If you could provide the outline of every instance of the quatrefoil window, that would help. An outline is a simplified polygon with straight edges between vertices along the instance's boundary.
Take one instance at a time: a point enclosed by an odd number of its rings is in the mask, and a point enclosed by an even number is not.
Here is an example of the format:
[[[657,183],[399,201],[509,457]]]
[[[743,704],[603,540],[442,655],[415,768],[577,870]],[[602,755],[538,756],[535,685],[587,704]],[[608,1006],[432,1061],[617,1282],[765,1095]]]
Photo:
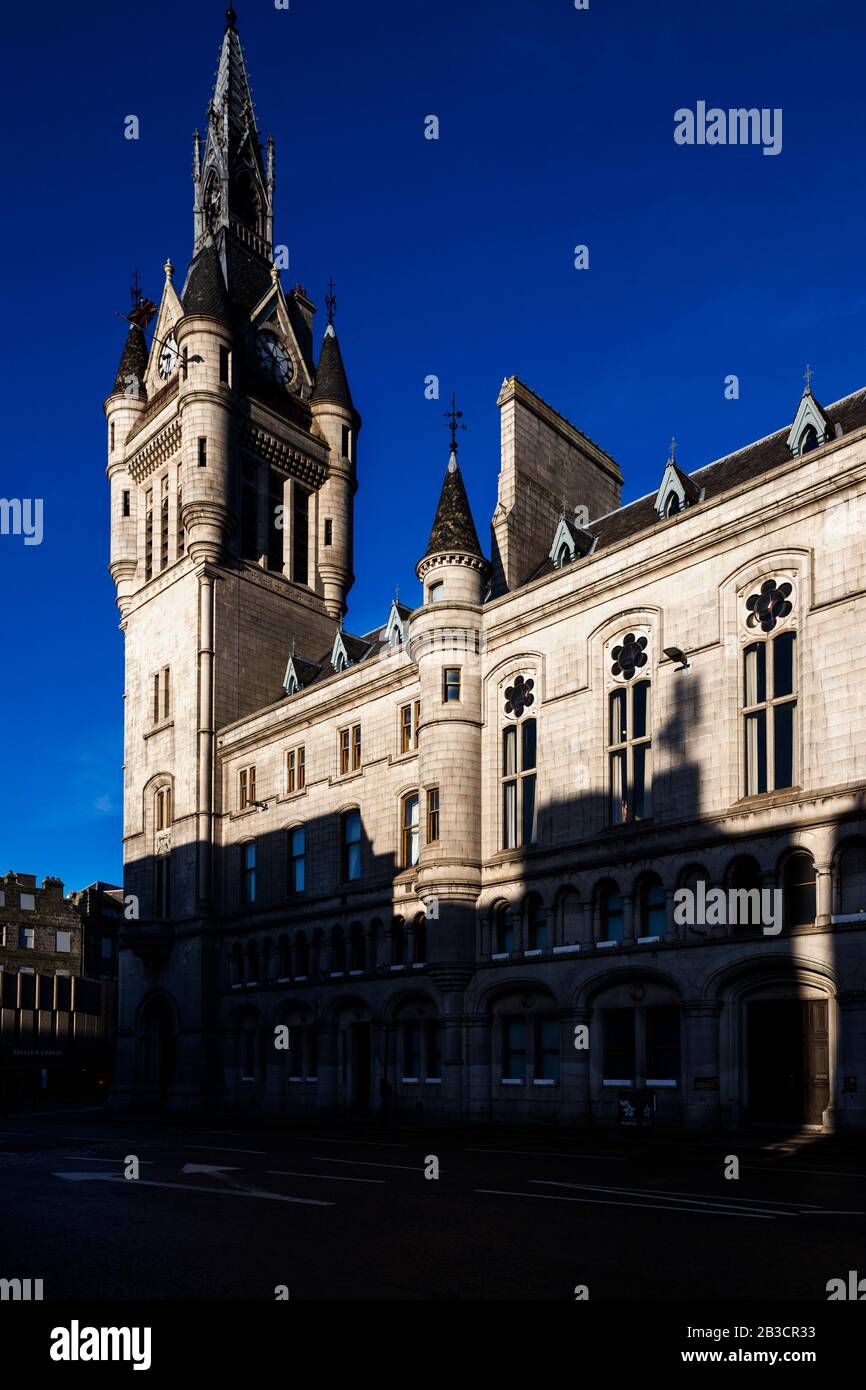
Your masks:
[[[791,614],[793,605],[789,599],[794,589],[788,581],[778,585],[774,579],[769,579],[763,583],[759,592],[750,596],[745,605],[748,611],[747,626],[752,629],[759,627],[766,633],[771,632],[778,622]]]
[[[521,675],[516,677],[513,684],[505,689],[505,714],[514,714],[518,719],[534,702],[534,679],[526,679]]]
[[[646,665],[648,659],[645,650],[648,644],[648,639],[644,636],[636,637],[634,633],[629,633],[624,638],[622,644],[614,647],[611,653],[613,660],[611,674],[615,677],[621,676],[626,680],[631,680],[638,669]]]

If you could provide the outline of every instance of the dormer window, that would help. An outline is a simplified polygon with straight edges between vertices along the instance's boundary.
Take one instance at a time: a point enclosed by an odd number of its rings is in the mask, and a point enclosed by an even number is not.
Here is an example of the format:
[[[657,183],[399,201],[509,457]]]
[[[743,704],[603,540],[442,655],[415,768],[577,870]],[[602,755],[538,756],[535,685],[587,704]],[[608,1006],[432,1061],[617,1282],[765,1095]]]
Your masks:
[[[822,409],[807,387],[801,399],[795,419],[787,438],[787,446],[794,457],[800,457],[822,446],[837,433],[842,432],[833,430]]]
[[[345,671],[349,664],[349,659],[347,650],[344,643],[342,634],[339,630],[336,634],[331,656],[331,661],[332,669],[337,673]]]
[[[799,451],[801,455],[810,452],[818,447],[818,436],[814,426],[809,425],[803,435]]]
[[[665,516],[671,517],[679,513],[681,509],[681,505],[679,497],[673,492],[669,498],[666,507]]]
[[[550,558],[556,569],[561,569],[575,560],[591,553],[595,547],[596,537],[576,521],[572,521],[563,514],[560,518],[549,554]]]
[[[680,469],[671,456],[667,463],[654,504],[657,515],[662,521],[676,516],[692,504],[702,499],[703,491],[689,476]]]

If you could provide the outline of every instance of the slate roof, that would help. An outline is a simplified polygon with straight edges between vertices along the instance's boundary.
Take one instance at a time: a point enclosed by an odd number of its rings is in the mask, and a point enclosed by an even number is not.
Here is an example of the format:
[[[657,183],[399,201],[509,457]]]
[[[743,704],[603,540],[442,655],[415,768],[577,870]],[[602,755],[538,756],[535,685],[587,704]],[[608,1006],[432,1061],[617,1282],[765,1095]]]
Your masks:
[[[330,323],[323,339],[312,397],[312,401],[327,401],[336,403],[354,412],[354,406],[337,337]]]
[[[786,441],[791,428],[790,423],[767,437],[702,467],[691,474],[683,474],[693,487],[704,488],[704,502],[714,499],[746,483],[759,478],[776,467],[794,462]],[[657,490],[589,523],[586,529],[598,538],[594,556],[604,549],[638,536],[642,532],[667,523],[660,521],[654,507]],[[838,424],[844,435],[866,426],[866,387],[822,410],[833,434]],[[554,570],[552,563],[547,559],[530,578],[538,578]]]
[[[428,544],[423,558],[439,553],[453,551],[471,554],[483,559],[483,556],[462,475],[457,464],[456,454],[452,454],[445,476]]]
[[[231,304],[225,282],[216,245],[212,243],[202,250],[191,263],[183,295],[183,302],[186,312],[204,314],[229,324],[233,317]]]
[[[146,397],[144,381],[148,358],[148,350],[145,337],[142,329],[131,323],[123,348],[113,387],[113,393],[124,393],[128,385],[127,379],[132,376],[138,379],[141,399]]]
[[[376,656],[381,649],[387,624],[386,622],[362,636],[357,636],[341,629],[341,637],[350,662],[350,669]],[[294,654],[292,658],[300,689],[304,690],[319,680],[326,679],[334,674],[331,659],[333,646],[316,661],[309,661]],[[405,604],[396,603],[400,618],[405,622],[413,610]]]

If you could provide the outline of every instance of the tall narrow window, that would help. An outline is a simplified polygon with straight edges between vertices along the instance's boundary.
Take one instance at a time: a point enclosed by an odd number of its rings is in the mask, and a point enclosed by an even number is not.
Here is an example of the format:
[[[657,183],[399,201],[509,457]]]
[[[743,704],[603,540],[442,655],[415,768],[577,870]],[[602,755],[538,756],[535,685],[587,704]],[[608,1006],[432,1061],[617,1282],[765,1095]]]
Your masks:
[[[162,673],[162,719],[168,719],[170,715],[171,709],[170,675],[170,667],[164,667]]]
[[[422,1064],[422,1026],[420,1021],[404,1021],[403,1028],[403,1079],[416,1080],[421,1078]]]
[[[248,841],[241,845],[241,903],[246,904],[253,904],[256,899],[256,848],[255,841]]]
[[[536,721],[530,719],[520,725],[510,724],[503,728],[500,778],[502,815],[502,848],[507,849],[535,843],[537,836],[536,805]]]
[[[157,790],[155,794],[155,827],[158,832],[167,829],[171,824],[172,813],[171,808],[171,788],[167,786]]]
[[[806,851],[796,851],[788,857],[785,863],[782,880],[784,925],[786,930],[795,927],[810,926],[814,924],[817,910],[816,895],[816,874],[812,856]]]
[[[145,495],[145,579],[151,579],[153,572],[153,489],[147,489]]]
[[[170,854],[164,853],[155,857],[155,917],[159,920],[168,920],[170,916]]]
[[[352,760],[351,762],[352,770],[358,770],[361,766],[361,725],[355,725],[352,729]]]
[[[244,558],[257,560],[259,556],[258,541],[258,505],[257,466],[249,459],[243,461],[241,489],[241,551]]]
[[[309,494],[295,482],[293,488],[292,573],[294,582],[306,585],[308,581],[309,543],[308,535],[309,519]]]
[[[527,939],[528,949],[543,951],[547,949],[548,941],[547,911],[543,903],[538,897],[532,897],[529,902],[527,912]]]
[[[638,681],[635,685],[612,690],[609,695],[608,718],[609,816],[612,825],[648,818],[652,813],[651,793],[652,775],[651,731],[651,686],[649,681]]]
[[[497,911],[495,919],[495,953],[501,955],[509,954],[514,948],[515,938],[514,918],[511,909],[503,905]]]
[[[360,879],[361,873],[361,825],[360,810],[354,809],[343,814],[341,818],[341,877],[344,882],[354,881]]]
[[[152,723],[157,724],[160,720],[160,675],[157,673],[151,677],[151,703]]]
[[[600,935],[600,940],[619,941],[624,938],[624,902],[615,883],[609,882],[601,886],[599,901]]]
[[[160,569],[164,570],[168,566],[169,544],[169,481],[167,473],[161,480],[160,527]]]
[[[455,702],[460,700],[461,682],[461,673],[460,668],[445,668],[443,672],[443,702]]]
[[[400,712],[400,749],[402,755],[410,751],[412,747],[412,706],[409,704],[401,707]]]
[[[644,877],[641,883],[638,902],[639,926],[638,935],[644,937],[653,936],[664,937],[667,931],[666,893],[660,880],[654,873]]]
[[[110,427],[110,445],[109,443],[110,450],[113,450],[115,445],[115,422],[111,420]]]
[[[284,514],[283,505],[284,484],[282,476],[276,469],[270,468],[268,474],[269,483],[268,504],[268,568],[279,572],[283,571],[283,531],[282,526]]]
[[[339,770],[341,776],[349,772],[350,746],[350,729],[340,730],[338,737]]]
[[[304,891],[305,883],[305,832],[303,827],[295,827],[289,832],[290,838],[290,892],[295,893],[300,893]]]
[[[527,1056],[526,1041],[526,1020],[521,1017],[505,1017],[502,1021],[502,1078],[513,1080],[521,1080],[525,1078]]]
[[[432,843],[438,841],[440,830],[440,797],[439,788],[429,788],[427,795],[427,842]]]
[[[229,367],[230,355],[228,347],[224,345],[220,345],[219,352],[219,379],[221,383],[229,383]]]
[[[795,781],[797,729],[796,660],[796,633],[787,630],[774,638],[749,644],[743,651],[743,743],[745,795],[754,795],[793,786]]]
[[[239,771],[239,809],[244,810],[256,801],[256,769],[254,765]]]
[[[326,518],[324,522],[324,546],[329,547],[333,545],[333,522],[331,518]]]
[[[287,763],[286,790],[289,794],[305,789],[305,751],[304,746],[287,751]]]
[[[130,510],[130,490],[124,490],[122,494],[122,517],[129,517],[131,513]]]
[[[560,1080],[560,1058],[561,1054],[560,1035],[560,1024],[558,1019],[547,1017],[541,1017],[536,1020],[535,1053],[535,1079],[539,1080],[556,1081]]]
[[[176,497],[176,552],[178,560],[185,555],[185,531],[182,519],[182,510],[183,506],[182,489],[180,483],[177,488]]]
[[[350,427],[344,425],[342,428],[342,454],[347,459],[351,459],[351,431]]]
[[[198,440],[198,467],[207,467],[207,439],[201,436]]]
[[[402,827],[401,862],[403,868],[408,868],[417,865],[419,857],[419,798],[417,792],[402,798]]]

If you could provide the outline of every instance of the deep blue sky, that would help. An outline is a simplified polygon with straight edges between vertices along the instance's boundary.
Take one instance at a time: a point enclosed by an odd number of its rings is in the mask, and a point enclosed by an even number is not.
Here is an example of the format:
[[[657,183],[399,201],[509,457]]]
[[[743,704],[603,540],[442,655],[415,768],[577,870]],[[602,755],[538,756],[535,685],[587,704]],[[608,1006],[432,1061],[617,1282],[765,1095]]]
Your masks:
[[[423,552],[448,452],[440,414],[455,387],[469,427],[460,453],[481,536],[486,540],[498,473],[498,387],[513,372],[614,455],[625,473],[625,501],[658,482],[672,432],[689,471],[791,420],[809,359],[817,397],[829,403],[866,382],[864,11],[856,0],[729,0],[723,5],[681,0],[592,0],[584,13],[569,0],[293,0],[287,13],[266,0],[238,0],[236,7],[262,133],[277,137],[277,240],[290,246],[289,285],[299,279],[321,306],[329,273],[337,280],[338,330],[364,428],[360,439],[355,586],[347,625],[361,632],[384,618],[396,582],[408,602],[418,594],[413,565]],[[224,5],[211,0],[72,5],[51,1],[4,11],[2,266],[6,385],[0,495],[45,498],[45,539],[39,548],[0,535],[0,587],[4,600],[0,868],[61,875],[68,888],[121,875],[122,644],[109,576],[103,404],[119,360],[132,266],[141,267],[145,291],[158,300],[167,255],[182,278],[192,247],[191,131],[203,125],[224,24]],[[673,141],[673,111],[704,99],[709,105],[783,108],[783,153],[772,159],[756,148],[682,148]],[[439,143],[423,139],[423,118],[434,112],[442,123]],[[443,401],[424,401],[423,379],[440,375]],[[573,269],[574,244],[590,245],[590,271]],[[139,115],[141,140],[123,139],[125,115]],[[740,375],[740,400],[724,400],[723,378]]]

